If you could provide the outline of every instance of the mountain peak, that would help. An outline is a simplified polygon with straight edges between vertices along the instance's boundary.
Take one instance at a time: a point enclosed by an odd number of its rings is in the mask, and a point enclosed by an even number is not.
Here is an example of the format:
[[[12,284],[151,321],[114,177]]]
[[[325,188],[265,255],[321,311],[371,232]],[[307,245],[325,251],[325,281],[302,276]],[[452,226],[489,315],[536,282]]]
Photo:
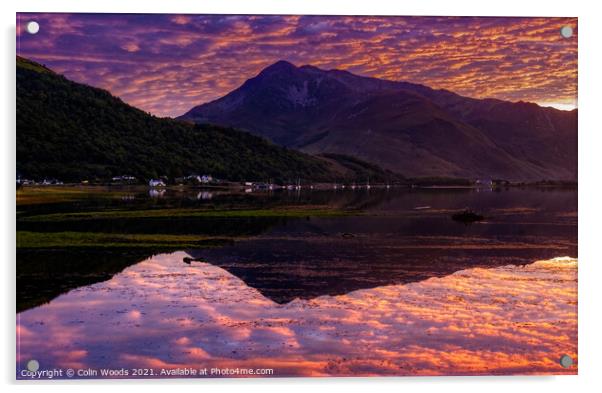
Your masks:
[[[263,69],[260,74],[282,71],[296,70],[297,68],[295,65],[285,60],[280,60]]]

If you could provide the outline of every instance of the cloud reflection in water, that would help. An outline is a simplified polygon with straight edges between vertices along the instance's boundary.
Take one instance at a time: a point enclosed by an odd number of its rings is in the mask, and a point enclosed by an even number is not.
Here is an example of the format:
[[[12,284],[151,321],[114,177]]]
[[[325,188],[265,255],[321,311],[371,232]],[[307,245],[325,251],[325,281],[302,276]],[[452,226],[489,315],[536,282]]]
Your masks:
[[[74,290],[45,305],[19,314],[17,321],[18,345],[17,362],[23,364],[33,358],[38,359],[43,368],[164,367],[274,368],[276,376],[302,375],[325,376],[480,374],[575,374],[578,368],[563,369],[557,361],[563,353],[577,359],[577,259],[563,258],[537,262],[523,267],[509,266],[492,269],[467,269],[448,276],[404,285],[393,285],[355,291],[341,296],[325,296],[278,305],[221,268],[205,263],[182,264],[183,252],[155,256],[128,268],[108,281]]]

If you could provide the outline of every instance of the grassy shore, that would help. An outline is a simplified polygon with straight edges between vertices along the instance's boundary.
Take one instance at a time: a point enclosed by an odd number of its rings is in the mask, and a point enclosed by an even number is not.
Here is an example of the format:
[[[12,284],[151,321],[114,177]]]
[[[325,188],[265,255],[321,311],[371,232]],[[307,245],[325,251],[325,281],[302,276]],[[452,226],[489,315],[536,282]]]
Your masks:
[[[322,206],[294,206],[296,207],[255,209],[205,210],[190,208],[164,208],[137,210],[108,210],[77,212],[55,213],[31,216],[22,218],[23,221],[60,221],[106,219],[139,218],[193,218],[197,217],[218,218],[276,218],[280,217],[291,218],[301,218],[310,216],[315,217],[336,217],[352,215],[356,215],[360,212],[354,211],[331,209],[327,209]]]
[[[17,248],[67,248],[71,247],[84,248],[146,248],[158,250],[167,249],[200,248],[225,245],[233,242],[233,238],[221,237],[213,237],[193,235],[147,234],[98,233],[94,232],[41,232],[17,231]]]
[[[16,191],[16,206],[22,206],[57,203],[71,202],[89,198],[113,198],[128,194],[129,192],[123,189],[113,189],[109,187],[99,186],[64,185],[62,186],[26,186],[21,188]]]

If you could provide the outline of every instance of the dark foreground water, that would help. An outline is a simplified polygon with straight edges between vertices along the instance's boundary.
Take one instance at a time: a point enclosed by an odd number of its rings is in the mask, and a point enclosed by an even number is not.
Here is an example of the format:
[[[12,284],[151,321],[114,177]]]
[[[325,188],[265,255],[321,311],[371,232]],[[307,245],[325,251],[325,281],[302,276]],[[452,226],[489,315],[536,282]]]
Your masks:
[[[499,192],[468,190],[390,190],[286,193],[245,197],[244,203],[294,205],[303,204],[361,209],[362,215],[332,217],[219,219],[103,220],[62,223],[18,224],[18,229],[51,231],[80,230],[159,233],[233,233],[241,235],[232,245],[147,255],[141,251],[73,250],[62,249],[18,251],[18,261],[17,377],[28,379],[27,362],[37,359],[40,371],[56,369],[58,378],[79,377],[158,377],[166,374],[212,376],[319,376],[503,374],[575,374],[577,367],[577,191],[558,189],[513,189]],[[153,204],[180,203],[192,206],[227,201],[230,207],[242,202],[227,195],[169,195],[138,194],[110,202],[110,209],[125,203]],[[451,213],[466,206],[483,213],[487,220],[469,225],[451,221]],[[87,201],[24,209],[24,214],[84,208],[99,201]],[[576,364],[563,369],[558,360],[567,353]],[[34,274],[37,265],[45,274]]]

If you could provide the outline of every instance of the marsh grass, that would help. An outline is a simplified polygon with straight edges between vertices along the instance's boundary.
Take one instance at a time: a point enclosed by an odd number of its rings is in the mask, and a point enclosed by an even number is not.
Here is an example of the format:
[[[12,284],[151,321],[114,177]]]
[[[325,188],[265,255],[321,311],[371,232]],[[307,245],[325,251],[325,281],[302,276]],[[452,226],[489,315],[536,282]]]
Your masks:
[[[233,238],[190,235],[148,234],[132,234],[87,232],[43,232],[17,231],[17,248],[29,249],[34,248],[143,248],[158,250],[164,250],[188,248],[200,248],[225,245],[233,242]]]
[[[156,209],[134,210],[112,210],[56,213],[36,215],[22,218],[25,221],[58,221],[81,220],[137,218],[179,218],[196,217],[219,218],[247,218],[286,217],[293,218],[316,217],[339,217],[359,214],[359,212],[351,210],[329,209],[323,207],[307,206],[296,206],[284,208],[250,209],[214,210],[203,210],[191,208],[172,208]]]
[[[71,202],[93,198],[104,198],[108,199],[122,196],[128,193],[124,191],[118,191],[112,190],[106,187],[81,186],[26,186],[16,191],[16,206],[22,206],[48,204]]]

